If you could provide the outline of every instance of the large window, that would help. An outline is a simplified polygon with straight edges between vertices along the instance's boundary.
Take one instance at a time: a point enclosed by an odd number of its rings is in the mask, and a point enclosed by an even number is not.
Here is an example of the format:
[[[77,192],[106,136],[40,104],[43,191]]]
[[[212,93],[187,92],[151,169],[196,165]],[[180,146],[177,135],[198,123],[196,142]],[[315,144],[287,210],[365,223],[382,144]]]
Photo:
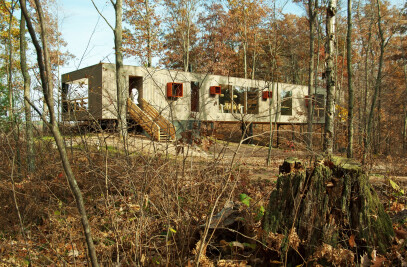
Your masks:
[[[199,112],[199,88],[200,90],[199,82],[193,81],[191,83],[191,111],[194,112]]]
[[[259,112],[259,90],[258,88],[250,87],[252,88],[248,88],[247,93],[247,114],[258,114]]]
[[[314,117],[320,118],[324,117],[325,105],[325,96],[322,94],[316,94],[315,96]]]
[[[62,112],[84,111],[88,109],[88,92],[89,94],[88,78],[78,79],[79,80],[70,81],[62,83]]]
[[[245,94],[246,88],[241,86],[233,86],[233,106],[232,106],[234,114],[235,113],[239,113],[244,114],[245,110]]]
[[[220,85],[221,87],[221,94],[219,97],[219,108],[220,112],[225,113],[231,113],[231,102],[232,104],[231,97],[231,90],[232,86],[228,85]]]
[[[259,106],[259,97],[258,88],[249,88],[241,86],[221,85],[221,94],[219,97],[219,108],[220,112],[225,113],[250,114],[258,114]]]
[[[291,116],[292,114],[292,92],[290,91],[282,91],[281,94],[281,115],[287,115]]]

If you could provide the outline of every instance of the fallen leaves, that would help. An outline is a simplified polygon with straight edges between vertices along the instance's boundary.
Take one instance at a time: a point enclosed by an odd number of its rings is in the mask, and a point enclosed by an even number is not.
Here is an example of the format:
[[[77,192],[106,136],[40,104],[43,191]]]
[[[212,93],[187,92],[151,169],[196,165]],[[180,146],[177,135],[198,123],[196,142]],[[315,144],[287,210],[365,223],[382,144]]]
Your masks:
[[[313,253],[313,258],[316,260],[324,258],[327,261],[335,266],[352,266],[354,262],[354,255],[352,251],[346,249],[340,248],[334,248],[330,245],[324,243],[322,246],[318,247],[314,254]]]

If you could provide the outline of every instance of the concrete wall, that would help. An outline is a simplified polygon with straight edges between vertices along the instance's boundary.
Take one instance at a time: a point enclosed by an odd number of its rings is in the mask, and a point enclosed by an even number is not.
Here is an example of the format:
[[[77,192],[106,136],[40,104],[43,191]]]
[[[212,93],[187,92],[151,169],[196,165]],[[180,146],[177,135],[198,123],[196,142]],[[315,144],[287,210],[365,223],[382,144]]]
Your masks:
[[[72,72],[61,75],[61,83],[70,83],[86,78],[88,81],[88,110],[86,111],[77,112],[76,114],[70,114],[70,119],[67,113],[63,113],[62,116],[64,120],[90,120],[94,119],[98,120],[102,119],[102,64],[92,66],[88,67]]]

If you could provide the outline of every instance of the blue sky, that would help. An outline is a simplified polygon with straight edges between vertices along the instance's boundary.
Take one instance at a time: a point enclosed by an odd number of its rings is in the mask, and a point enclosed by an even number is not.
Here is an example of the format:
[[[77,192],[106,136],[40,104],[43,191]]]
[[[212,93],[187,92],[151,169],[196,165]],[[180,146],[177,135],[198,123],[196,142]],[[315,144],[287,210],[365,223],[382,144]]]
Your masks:
[[[61,69],[61,73],[65,73],[84,67],[102,62],[114,62],[114,39],[113,32],[106,23],[99,15],[92,4],[91,0],[57,0],[58,15],[62,34],[64,39],[68,44],[66,48],[71,54],[75,55],[75,59]],[[108,20],[113,27],[114,25],[114,10],[109,0],[94,0],[99,9]],[[280,6],[286,3],[283,12],[287,13],[304,14],[303,10],[299,5],[291,3],[293,1],[277,0]],[[390,0],[392,4],[399,6],[403,5],[405,0]],[[135,64],[134,60],[125,59],[125,64]]]
[[[58,7],[58,12],[61,32],[64,39],[68,44],[66,48],[69,52],[75,55],[75,59],[68,65],[62,68],[61,72],[67,72],[103,61],[104,62],[114,61],[114,56],[113,52],[114,42],[113,32],[99,15],[93,6],[90,0],[59,0]],[[95,3],[112,25],[114,25],[114,10],[109,1],[105,1],[95,0]]]

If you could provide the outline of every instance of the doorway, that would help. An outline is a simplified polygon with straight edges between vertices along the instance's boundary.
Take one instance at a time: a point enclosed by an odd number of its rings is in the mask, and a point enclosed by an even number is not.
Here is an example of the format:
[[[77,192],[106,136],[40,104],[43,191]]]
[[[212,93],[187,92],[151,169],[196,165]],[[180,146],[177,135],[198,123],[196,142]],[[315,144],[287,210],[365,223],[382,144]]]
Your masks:
[[[191,84],[191,112],[199,112],[199,82],[192,81]]]
[[[135,76],[129,76],[129,96],[136,105],[139,105],[140,102],[143,97],[143,77]]]

